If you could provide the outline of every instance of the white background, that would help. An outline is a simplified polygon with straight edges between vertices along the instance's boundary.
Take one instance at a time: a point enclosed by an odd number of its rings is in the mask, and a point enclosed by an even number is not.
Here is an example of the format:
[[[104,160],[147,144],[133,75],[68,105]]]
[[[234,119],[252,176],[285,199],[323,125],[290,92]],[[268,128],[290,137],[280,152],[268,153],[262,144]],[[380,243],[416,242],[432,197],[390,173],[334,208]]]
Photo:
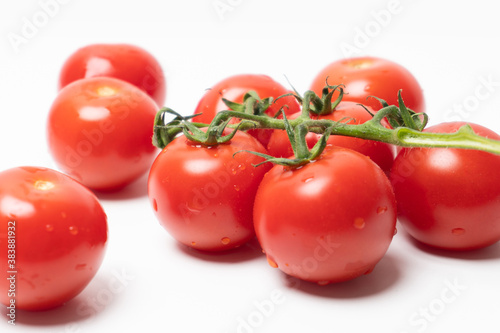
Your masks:
[[[340,46],[356,49],[351,55],[375,55],[401,63],[415,75],[423,87],[431,123],[454,120],[474,121],[500,133],[500,50],[498,46],[500,23],[496,4],[488,0],[464,1],[399,0],[333,1],[197,0],[185,1],[49,0],[1,1],[0,13],[0,170],[22,165],[54,166],[47,149],[45,138],[45,118],[56,93],[58,72],[64,60],[78,48],[93,43],[131,43],[144,47],[160,60],[168,82],[167,105],[184,114],[191,114],[204,90],[221,79],[237,73],[259,73],[269,75],[286,85],[285,74],[299,91],[305,91],[318,71],[330,62],[347,56]],[[237,251],[219,255],[204,254],[181,247],[159,226],[148,203],[144,178],[118,194],[99,196],[109,218],[110,233],[107,256],[95,279],[78,297],[59,309],[38,313],[18,312],[16,327],[8,325],[5,310],[1,309],[0,332],[181,332],[382,332],[386,333],[441,332],[498,332],[500,305],[500,244],[469,253],[447,253],[424,248],[411,241],[401,227],[385,257],[371,274],[346,283],[322,287],[290,279],[268,265],[256,244],[250,244]],[[40,26],[19,45],[13,45],[10,40],[14,34],[22,37],[25,21],[35,22]],[[52,3],[50,15],[44,14],[48,9],[42,3]]]

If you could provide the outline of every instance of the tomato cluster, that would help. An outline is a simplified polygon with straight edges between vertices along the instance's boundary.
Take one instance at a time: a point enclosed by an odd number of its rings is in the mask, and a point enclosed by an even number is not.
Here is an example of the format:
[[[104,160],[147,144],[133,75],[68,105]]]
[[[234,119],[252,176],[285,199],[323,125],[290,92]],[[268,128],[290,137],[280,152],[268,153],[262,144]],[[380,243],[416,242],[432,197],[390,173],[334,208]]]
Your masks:
[[[158,151],[151,143],[153,125],[158,106],[165,102],[165,80],[158,61],[146,51],[133,45],[118,44],[108,45],[94,44],[78,50],[67,59],[60,72],[59,91],[48,113],[47,126],[47,139],[50,152],[62,173],[51,169],[29,166],[17,167],[0,172],[0,257],[1,263],[0,302],[14,309],[43,310],[59,306],[79,294],[93,278],[99,268],[104,257],[108,235],[106,215],[97,197],[90,189],[98,191],[115,191],[124,187],[148,172]]]
[[[292,276],[321,284],[343,281],[371,272],[386,252],[396,232],[397,218],[410,234],[423,243],[444,249],[465,250],[487,246],[500,240],[500,182],[493,174],[500,157],[487,152],[440,148],[405,148],[398,151],[389,144],[355,137],[331,136],[326,142],[326,151],[309,163],[297,167],[277,165],[263,172],[264,163],[252,168],[253,176],[242,172],[255,162],[255,157],[248,156],[246,161],[221,152],[229,149],[262,152],[275,157],[295,157],[286,131],[277,129],[257,136],[262,146],[257,148],[249,135],[245,146],[239,139],[220,144],[204,145],[182,135],[165,147],[154,163],[149,176],[149,194],[151,203],[161,224],[175,239],[196,249],[218,251],[236,248],[255,234],[270,265]],[[331,112],[323,114],[309,114],[310,119],[328,119],[351,124],[361,124],[370,120],[380,108],[381,100],[398,106],[398,91],[402,91],[406,106],[418,115],[424,112],[425,104],[422,90],[415,78],[399,64],[381,58],[365,57],[334,62],[320,72],[311,85],[311,90],[322,97],[326,82],[339,85],[340,89],[329,97],[333,100],[343,91],[344,96]],[[215,84],[200,100],[192,121],[210,123],[221,110],[230,109],[235,105],[224,103],[224,98],[243,103],[245,92],[254,91],[264,99],[287,91],[280,84],[267,77],[255,75],[235,75]],[[289,121],[302,116],[302,107],[287,95],[287,100],[280,98],[264,113],[273,116],[281,108]],[[449,123],[425,131],[456,132],[462,123]],[[320,140],[321,135],[310,132],[304,137],[310,149]],[[496,139],[500,136],[472,123],[475,133]],[[253,229],[240,220],[253,221]],[[240,192],[251,182],[250,189]],[[382,122],[383,126],[390,128],[389,123]],[[231,202],[231,196],[239,199]]]
[[[39,167],[19,167],[0,172],[0,238],[2,274],[0,285],[0,302],[9,306],[13,279],[17,280],[15,295],[16,308],[42,310],[61,305],[79,293],[93,278],[104,256],[107,239],[107,217],[96,196],[91,191],[118,191],[146,174],[149,200],[159,222],[178,242],[198,250],[214,252],[235,249],[256,237],[270,265],[294,277],[323,285],[352,279],[371,272],[387,251],[395,233],[398,219],[409,234],[422,243],[443,249],[466,250],[488,246],[500,240],[500,156],[481,151],[441,148],[403,148],[398,151],[390,144],[361,138],[333,135],[326,139],[312,131],[303,136],[304,146],[313,149],[324,139],[324,151],[305,163],[272,165],[266,156],[275,161],[296,158],[299,154],[292,147],[290,130],[264,128],[241,131],[236,127],[246,121],[231,117],[223,125],[233,124],[233,128],[199,129],[226,110],[238,111],[249,95],[257,96],[255,107],[261,107],[263,115],[289,122],[304,116],[303,99],[268,76],[251,74],[231,76],[217,83],[202,96],[190,121],[180,116],[190,126],[159,151],[153,144],[154,125],[158,125],[158,111],[165,101],[166,83],[160,65],[149,53],[133,45],[95,45],[82,48],[69,57],[60,72],[59,92],[47,115],[47,139],[51,154],[61,172]],[[421,88],[411,73],[400,65],[385,59],[366,57],[334,62],[321,71],[311,84],[311,91],[331,101],[340,96],[329,112],[305,114],[312,120],[330,120],[356,125],[368,122],[379,111],[382,100],[397,106],[398,91],[402,90],[407,107],[418,113],[424,112],[425,103]],[[440,124],[423,130],[429,133],[454,133],[464,124],[459,122]],[[469,124],[477,134],[500,141],[499,135],[479,125]],[[336,85],[332,94],[325,96],[332,83]],[[392,128],[390,122],[381,122],[381,128]]]

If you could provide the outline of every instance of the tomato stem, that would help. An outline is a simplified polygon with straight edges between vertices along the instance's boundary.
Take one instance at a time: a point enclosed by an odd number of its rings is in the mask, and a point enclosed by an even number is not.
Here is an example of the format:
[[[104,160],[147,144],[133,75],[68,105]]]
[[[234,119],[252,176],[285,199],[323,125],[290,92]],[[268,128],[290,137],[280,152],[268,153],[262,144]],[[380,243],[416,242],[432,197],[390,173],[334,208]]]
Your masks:
[[[301,165],[319,156],[326,145],[326,140],[329,135],[341,135],[383,142],[404,147],[453,148],[480,150],[500,155],[500,141],[494,140],[475,134],[470,125],[464,125],[456,133],[431,133],[422,131],[428,122],[427,114],[416,113],[404,105],[400,90],[398,94],[398,105],[388,105],[385,101],[375,97],[383,107],[377,112],[371,113],[372,119],[362,124],[352,125],[342,121],[336,121],[325,119],[311,119],[310,113],[322,114],[326,110],[333,111],[340,101],[343,93],[341,86],[331,86],[327,85],[322,93],[322,99],[311,91],[307,91],[304,96],[294,95],[302,105],[302,114],[298,117],[289,121],[284,114],[282,119],[266,115],[265,111],[273,100],[269,99],[262,100],[253,92],[249,92],[245,97],[243,104],[234,104],[226,100],[228,105],[238,111],[228,110],[218,112],[210,124],[195,123],[190,120],[196,116],[183,117],[171,109],[161,109],[155,118],[153,145],[163,149],[180,133],[184,133],[191,140],[208,145],[213,145],[229,141],[237,130],[245,131],[251,129],[271,129],[286,130],[296,156],[291,165]],[[325,134],[312,150],[308,150],[305,137],[308,132]],[[173,120],[165,124],[164,121],[166,112],[176,116]],[[339,89],[340,98],[331,103],[332,93]],[[270,162],[289,165],[291,161],[283,163],[283,159],[272,159]],[[388,128],[382,125],[385,118],[393,128]],[[232,134],[223,134],[226,128],[233,129]],[[240,121],[236,124],[230,123],[233,118]],[[200,129],[204,127],[208,127],[206,132]]]

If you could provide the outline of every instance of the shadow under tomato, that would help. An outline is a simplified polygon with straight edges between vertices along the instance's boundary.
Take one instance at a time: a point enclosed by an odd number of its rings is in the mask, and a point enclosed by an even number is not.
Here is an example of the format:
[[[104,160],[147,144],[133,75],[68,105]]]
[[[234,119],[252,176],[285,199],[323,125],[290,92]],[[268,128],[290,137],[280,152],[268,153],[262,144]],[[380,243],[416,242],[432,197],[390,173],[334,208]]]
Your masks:
[[[86,288],[78,295],[75,298],[60,306],[52,309],[41,311],[34,311],[16,310],[16,326],[26,325],[29,326],[47,326],[66,325],[66,331],[76,332],[82,330],[77,327],[83,322],[101,314],[115,301],[117,295],[109,290],[109,277],[100,276],[96,276]],[[2,316],[4,311],[2,307]]]
[[[140,198],[148,195],[147,186],[148,175],[146,174],[138,179],[122,188],[113,190],[105,191],[94,190],[95,195],[102,200],[117,200],[115,201]]]
[[[237,248],[224,251],[216,252],[203,251],[192,248],[178,242],[177,245],[178,249],[184,253],[190,256],[204,261],[208,261],[216,263],[234,263],[252,260],[263,256],[262,250],[256,238],[253,239]]]
[[[401,276],[398,266],[396,258],[387,253],[375,267],[371,273],[360,276],[352,280],[338,283],[334,283],[322,286],[315,283],[305,281],[283,274],[287,287],[293,289],[316,296],[325,298],[346,299],[369,297],[383,292],[389,289],[397,283]]]
[[[417,248],[425,253],[432,255],[437,256],[456,259],[467,260],[500,260],[500,242],[491,245],[483,248],[471,250],[449,250],[436,248],[425,244],[415,239],[408,234],[406,236],[407,240]]]

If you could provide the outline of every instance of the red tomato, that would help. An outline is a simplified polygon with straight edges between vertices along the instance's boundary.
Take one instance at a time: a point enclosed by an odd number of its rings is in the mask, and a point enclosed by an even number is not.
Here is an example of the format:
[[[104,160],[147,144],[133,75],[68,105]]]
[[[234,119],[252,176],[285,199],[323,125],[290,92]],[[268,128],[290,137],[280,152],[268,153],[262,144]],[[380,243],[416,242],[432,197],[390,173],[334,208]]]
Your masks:
[[[396,220],[396,205],[390,182],[380,168],[367,157],[348,149],[334,148],[322,154],[318,160],[295,169],[290,169],[279,165],[275,166],[267,173],[262,181],[256,196],[254,208],[254,221],[257,237],[272,267],[277,267],[285,273],[300,279],[325,284],[349,280],[372,271],[375,266],[385,254],[394,235]]]
[[[500,240],[500,172],[500,157],[486,152],[471,150],[436,148],[403,148],[396,158],[390,176],[397,197],[399,220],[407,232],[420,242],[439,248],[455,250],[466,250],[480,248],[490,245]],[[427,128],[424,132],[452,133],[466,123],[464,122],[444,123]],[[500,136],[487,128],[470,123],[476,134],[498,140]]]
[[[166,90],[166,80],[162,69],[159,63],[150,53],[139,47],[133,45],[123,44],[92,44],[79,49],[68,58],[61,69],[59,80],[59,89],[61,89],[70,83],[79,79],[102,76],[117,78],[124,80],[140,88],[154,99],[158,106],[162,106],[165,100]]]
[[[14,300],[15,309],[32,310],[43,310],[59,306],[73,298],[83,290],[95,275],[100,266],[104,256],[107,239],[107,218],[100,204],[92,192],[71,178],[53,170],[35,167],[19,167],[0,172],[0,269],[0,302],[9,307]]]
[[[48,120],[48,140],[50,151],[60,169],[89,187],[98,190],[111,190],[125,186],[148,171],[158,151],[152,144],[153,125],[157,107],[154,101],[140,89],[122,80],[104,77],[93,78],[78,80],[62,89],[52,105]]]
[[[387,173],[389,172],[393,162],[395,153],[395,148],[391,145],[385,143],[357,138],[335,135],[331,135],[328,140],[328,145],[352,149],[369,157],[376,163]],[[353,102],[341,102],[336,108],[334,112],[328,115],[311,115],[311,119],[328,119],[336,121],[341,121],[347,119],[351,119],[347,124],[360,124],[372,119],[371,115],[361,106]],[[271,136],[267,148],[270,155],[277,157],[289,157],[293,155],[293,151],[289,140],[285,131],[281,130],[275,130]],[[309,132],[306,137],[309,148],[312,148],[322,135]],[[289,117],[290,120],[297,118],[301,113],[299,112]],[[373,114],[374,111],[368,107]]]
[[[244,132],[237,132],[231,143],[212,146],[204,146],[189,141],[183,136],[175,139],[159,154],[151,169],[148,182],[149,197],[157,217],[162,225],[177,241],[199,250],[219,251],[238,247],[255,236],[252,215],[254,197],[261,179],[270,166],[266,164],[257,167],[251,166],[264,160],[260,157],[244,152],[234,155],[237,151],[246,150],[267,153],[256,139]]]
[[[343,101],[352,101],[370,106],[375,110],[380,110],[381,104],[375,99],[366,97],[373,96],[386,100],[389,105],[398,105],[397,93],[402,88],[402,97],[407,107],[418,113],[425,111],[425,103],[423,93],[421,88],[415,77],[404,67],[391,61],[384,59],[372,57],[361,57],[339,60],[331,63],[324,68],[314,79],[310,88],[321,97],[321,91],[325,85],[327,78],[330,85],[345,84]],[[336,98],[336,93],[333,98]]]
[[[291,92],[268,76],[264,75],[243,74],[229,77],[219,82],[210,89],[205,94],[199,102],[194,113],[195,114],[202,114],[193,119],[194,122],[210,123],[217,113],[220,111],[229,109],[221,99],[224,98],[230,101],[238,103],[242,103],[246,93],[251,90],[255,91],[261,99],[272,97],[275,99]],[[270,116],[275,116],[282,107],[286,115],[290,115],[299,111],[300,107],[296,99],[292,95],[279,99],[267,109],[266,114]],[[273,130],[251,130],[247,132],[255,137],[266,147]]]

